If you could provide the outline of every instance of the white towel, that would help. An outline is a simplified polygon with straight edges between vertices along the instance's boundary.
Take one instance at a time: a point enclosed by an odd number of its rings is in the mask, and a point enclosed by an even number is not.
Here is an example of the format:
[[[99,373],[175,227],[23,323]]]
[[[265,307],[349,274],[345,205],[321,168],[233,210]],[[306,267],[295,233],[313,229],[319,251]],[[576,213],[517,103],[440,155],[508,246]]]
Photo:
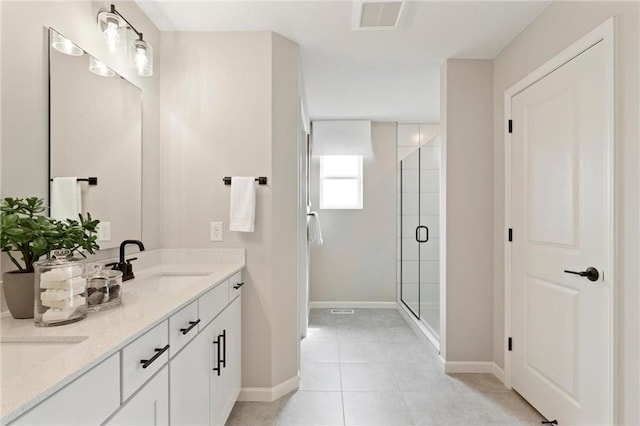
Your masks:
[[[254,232],[255,226],[255,177],[232,177],[231,182],[230,209],[230,223],[229,227],[230,231],[249,232]]]
[[[71,219],[78,220],[78,215],[82,212],[81,193],[81,187],[76,177],[56,177],[51,184],[50,216],[54,219],[60,220]]]
[[[322,235],[319,217],[318,212],[314,211],[308,214],[308,240],[310,243],[314,243],[319,245],[323,244],[323,240]]]

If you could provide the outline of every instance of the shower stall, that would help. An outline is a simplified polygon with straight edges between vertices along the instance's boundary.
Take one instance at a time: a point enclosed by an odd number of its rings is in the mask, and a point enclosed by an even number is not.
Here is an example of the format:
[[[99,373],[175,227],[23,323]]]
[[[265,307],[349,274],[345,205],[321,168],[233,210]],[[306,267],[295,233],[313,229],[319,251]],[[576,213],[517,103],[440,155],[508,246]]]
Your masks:
[[[440,139],[437,134],[425,142],[421,131],[419,139],[420,143],[411,148],[398,148],[398,267],[399,301],[432,340],[439,341],[440,327],[440,275],[439,271],[440,261]],[[399,137],[402,129],[399,128]]]

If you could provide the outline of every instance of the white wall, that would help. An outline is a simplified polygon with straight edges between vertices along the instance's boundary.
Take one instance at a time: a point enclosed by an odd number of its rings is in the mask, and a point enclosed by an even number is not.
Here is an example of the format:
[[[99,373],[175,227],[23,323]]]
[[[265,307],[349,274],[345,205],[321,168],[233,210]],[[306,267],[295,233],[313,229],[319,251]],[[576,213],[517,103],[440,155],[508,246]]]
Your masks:
[[[142,167],[142,234],[146,247],[150,249],[159,247],[159,131],[159,70],[161,62],[159,31],[133,2],[115,2],[117,8],[143,32],[147,41],[156,48],[154,57],[155,73],[153,77],[145,78],[137,77],[128,66],[128,57],[110,54],[101,43],[96,21],[98,11],[109,7],[110,2],[48,1],[39,2],[25,1],[1,1],[0,5],[1,11],[1,51],[2,127],[0,131],[2,159],[0,192],[2,197],[11,196],[17,197],[36,196],[47,199],[49,183],[48,158],[48,50],[47,27],[54,28],[103,61],[143,90]],[[117,255],[117,249],[100,251],[96,259],[113,257]],[[3,271],[12,269],[10,262],[3,258]],[[118,198],[114,197],[113,202],[117,204]]]
[[[299,53],[297,45],[270,32],[170,32],[162,34],[163,57],[161,86],[162,202],[162,244],[166,247],[234,247],[247,249],[243,293],[243,387],[270,388],[297,375],[298,362],[297,277],[297,150],[299,115],[298,67]],[[269,185],[257,187],[256,231],[252,233],[229,232],[229,187],[222,183],[223,176],[267,176]],[[209,238],[209,221],[222,221],[224,225],[224,242],[211,242]]]
[[[468,60],[448,59],[442,69],[443,86],[441,96],[443,171],[446,175],[446,189],[443,193],[444,209],[442,214],[446,214],[446,270],[444,275],[446,288],[446,335],[440,338],[445,341],[440,351],[446,361],[493,362],[493,284],[492,275],[493,197],[492,61],[482,60]]]
[[[372,141],[373,157],[365,157],[363,161],[363,210],[319,210],[319,157],[314,157],[312,163],[311,194],[312,210],[318,210],[322,229],[324,245],[311,245],[310,270],[310,301],[315,302],[337,301],[342,302],[392,302],[396,300],[395,290],[396,272],[395,268],[396,192],[396,124],[375,122],[372,125]]]
[[[616,184],[618,240],[617,254],[620,265],[616,284],[620,297],[617,311],[619,315],[618,354],[618,385],[617,389],[619,421],[626,424],[640,424],[640,378],[639,365],[640,355],[639,292],[638,285],[640,250],[638,194],[639,180],[639,91],[640,7],[638,2],[603,2],[555,2],[533,22],[495,58],[493,83],[494,133],[493,155],[494,169],[493,185],[494,195],[493,213],[494,289],[494,359],[501,367],[504,363],[504,229],[504,91],[585,34],[612,16],[616,16],[616,91],[615,95],[616,123]]]

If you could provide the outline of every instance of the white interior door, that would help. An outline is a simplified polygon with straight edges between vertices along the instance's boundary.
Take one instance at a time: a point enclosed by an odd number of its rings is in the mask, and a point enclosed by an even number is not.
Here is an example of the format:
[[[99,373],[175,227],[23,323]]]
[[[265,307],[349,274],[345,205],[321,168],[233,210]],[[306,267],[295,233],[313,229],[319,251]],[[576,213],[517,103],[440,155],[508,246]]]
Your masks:
[[[610,357],[609,322],[611,305],[608,286],[612,286],[603,267],[609,264],[608,211],[611,207],[607,195],[607,93],[604,43],[599,42],[513,97],[511,113],[513,121],[511,172],[512,223],[513,227],[511,293],[512,324],[511,385],[549,420],[556,419],[561,424],[605,424],[610,422]],[[597,269],[599,276],[580,276],[567,271],[582,272],[589,268]]]

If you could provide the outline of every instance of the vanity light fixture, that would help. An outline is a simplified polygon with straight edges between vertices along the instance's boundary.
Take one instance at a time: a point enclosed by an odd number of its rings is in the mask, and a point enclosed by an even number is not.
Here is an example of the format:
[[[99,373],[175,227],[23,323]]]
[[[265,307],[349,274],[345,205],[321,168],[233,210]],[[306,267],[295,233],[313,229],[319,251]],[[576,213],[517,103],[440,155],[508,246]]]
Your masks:
[[[51,44],[53,48],[62,53],[74,56],[81,56],[85,53],[83,50],[68,39],[55,31],[52,31],[52,37]]]
[[[153,49],[143,38],[143,34],[136,29],[121,13],[116,10],[115,5],[111,4],[109,11],[103,11],[98,13],[98,25],[104,36],[106,42],[111,52],[116,52],[120,44],[126,40],[126,30],[131,30],[136,34],[137,38],[130,43],[129,50],[129,65],[136,69],[138,76],[148,77],[153,75]]]
[[[109,68],[101,61],[91,56],[89,58],[89,70],[93,73],[100,76],[107,77],[111,77],[115,76],[115,72]]]

